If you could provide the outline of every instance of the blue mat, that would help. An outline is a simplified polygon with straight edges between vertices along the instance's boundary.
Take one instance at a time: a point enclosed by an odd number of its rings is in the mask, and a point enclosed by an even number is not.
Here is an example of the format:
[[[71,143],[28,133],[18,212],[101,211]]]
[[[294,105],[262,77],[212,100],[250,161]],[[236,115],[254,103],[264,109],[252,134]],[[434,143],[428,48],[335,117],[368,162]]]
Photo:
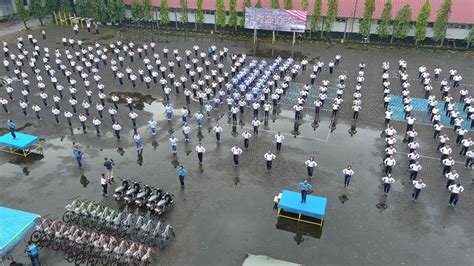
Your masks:
[[[301,192],[296,192],[285,190],[283,190],[282,195],[278,207],[285,211],[299,214],[303,214],[311,217],[320,218],[320,219],[325,217],[325,214],[327,202],[327,198],[323,197],[314,196],[308,195],[305,204],[301,203]]]
[[[431,116],[427,111],[428,107],[428,100],[423,98],[412,98],[412,103],[413,109],[411,112],[417,119],[417,123],[428,124],[432,125]],[[393,111],[392,120],[399,121],[405,121],[405,113],[403,109],[404,106],[402,97],[400,96],[391,95],[391,99],[389,104],[389,108]],[[440,109],[441,119],[441,123],[444,127],[449,128],[455,128],[450,123],[451,118],[446,116],[446,112],[444,109],[444,102],[438,102],[438,108]],[[455,103],[454,108],[460,112],[460,116],[465,120],[462,127],[470,132],[470,120],[466,120],[467,113],[463,109],[463,104],[459,103]]]
[[[16,139],[13,139],[12,134],[8,133],[0,137],[0,145],[6,146],[18,149],[25,149],[38,142],[39,141],[39,137],[37,136],[26,134],[19,132],[15,132],[16,135]]]
[[[0,207],[0,257],[4,256],[11,249],[33,229],[35,228],[36,222],[39,215],[8,208]]]

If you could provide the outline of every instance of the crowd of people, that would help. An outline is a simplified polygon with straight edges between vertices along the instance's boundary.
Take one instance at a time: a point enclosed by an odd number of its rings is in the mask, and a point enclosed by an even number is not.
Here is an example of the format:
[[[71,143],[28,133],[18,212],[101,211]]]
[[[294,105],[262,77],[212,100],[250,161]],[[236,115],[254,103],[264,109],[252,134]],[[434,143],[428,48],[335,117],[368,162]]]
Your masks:
[[[239,157],[250,148],[250,139],[259,134],[260,118],[268,119],[270,113],[276,109],[296,78],[300,75],[307,81],[293,106],[295,122],[301,121],[305,108],[314,108],[314,113],[317,117],[329,99],[332,112],[330,120],[335,120],[341,107],[346,86],[347,75],[341,71],[335,85],[331,85],[336,91],[334,100],[328,96],[330,81],[325,79],[315,88],[317,76],[325,69],[323,61],[314,63],[310,72],[307,58],[297,62],[292,58],[256,59],[243,54],[233,54],[225,47],[219,49],[214,45],[203,49],[196,45],[183,51],[158,46],[153,42],[140,44],[118,41],[106,45],[98,43],[86,44],[80,39],[62,38],[63,47],[52,50],[38,42],[31,33],[25,41],[20,35],[15,44],[3,43],[3,64],[7,73],[5,91],[0,100],[5,113],[20,112],[26,117],[30,116],[30,108],[39,122],[49,114],[58,126],[65,122],[70,129],[79,124],[84,134],[92,127],[98,137],[103,137],[104,125],[109,125],[117,141],[121,141],[125,125],[131,124],[132,138],[139,155],[143,152],[143,141],[137,129],[140,126],[134,98],[117,93],[124,88],[135,90],[157,90],[162,97],[167,121],[172,121],[178,112],[184,142],[190,142],[191,121],[195,119],[197,128],[202,128],[204,118],[211,122],[216,140],[220,144],[223,127],[214,119],[222,111],[227,112],[230,123],[235,124],[244,113],[252,112],[253,118],[251,122],[253,134],[246,130],[241,134],[244,150],[234,144],[230,149],[235,167],[239,165]],[[440,89],[444,110],[440,110],[438,101],[433,91],[431,75],[424,65],[419,70],[419,78],[428,100],[427,110],[433,122],[434,138],[439,140],[437,149],[441,154],[442,173],[448,180],[446,187],[451,193],[450,206],[455,206],[459,195],[464,189],[456,180],[459,176],[453,168],[452,148],[447,135],[443,133],[442,114],[448,116],[457,136],[455,145],[460,145],[460,155],[466,157],[465,167],[473,167],[472,139],[463,137],[468,133],[463,120],[471,120],[471,129],[474,124],[474,104],[467,88],[459,88],[462,77],[455,69],[449,70],[449,80],[442,80]],[[410,175],[414,187],[412,198],[416,202],[421,190],[427,186],[422,179],[417,179],[422,167],[417,151],[420,146],[414,126],[417,118],[411,113],[413,109],[406,61],[400,59],[398,73],[407,124],[405,138],[407,144]],[[385,155],[383,162],[385,175],[382,179],[384,194],[388,195],[391,186],[395,181],[391,171],[397,164],[395,158],[396,132],[392,123],[390,72],[390,62],[383,62],[382,79],[386,129],[382,132],[386,142]],[[362,107],[362,91],[366,64],[361,62],[355,79],[356,83],[352,98],[352,119],[357,120]],[[317,164],[312,156],[305,163],[308,174],[307,180],[300,184],[303,204]],[[262,157],[269,173],[277,156],[269,149]],[[355,170],[349,164],[343,171],[344,187],[348,187]],[[328,62],[326,70],[332,75],[341,62],[341,54]],[[178,154],[179,137],[173,132],[169,139],[172,154]],[[206,149],[200,142],[195,148],[199,165],[203,164]],[[276,153],[280,153],[285,136],[280,131],[275,135]],[[459,90],[459,100],[468,116],[462,118],[453,95],[455,90]],[[148,123],[152,135],[158,135],[158,122],[152,118]],[[76,148],[73,153],[82,168],[82,152]],[[106,86],[101,78],[109,75],[113,76],[111,87]],[[7,125],[15,139],[15,123],[11,118]],[[441,76],[442,69],[436,67],[433,80],[438,80]],[[199,106],[196,112],[191,111],[195,100]],[[180,108],[174,105],[182,100],[185,104]],[[179,178],[184,188],[184,174]],[[309,103],[310,96],[314,97],[314,102]],[[73,31],[78,37],[78,28]]]

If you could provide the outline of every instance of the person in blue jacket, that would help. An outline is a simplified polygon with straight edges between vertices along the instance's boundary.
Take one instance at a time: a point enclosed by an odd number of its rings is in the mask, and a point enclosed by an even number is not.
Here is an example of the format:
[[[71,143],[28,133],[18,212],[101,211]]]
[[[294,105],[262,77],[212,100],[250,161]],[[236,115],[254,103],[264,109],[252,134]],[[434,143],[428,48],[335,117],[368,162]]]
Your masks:
[[[82,166],[82,157],[83,155],[82,150],[81,152],[77,146],[75,146],[73,150],[73,154],[75,157],[77,161],[79,168],[82,168],[83,164]]]
[[[299,186],[301,190],[301,201],[303,204],[306,203],[306,197],[308,193],[309,193],[312,188],[312,185],[308,183],[308,179],[305,179],[304,182],[299,183]]]
[[[187,172],[182,165],[180,166],[179,166],[177,170],[176,171],[176,172],[178,175],[182,190],[183,188],[184,190],[184,180],[185,176],[187,173]]]
[[[25,251],[27,252],[29,257],[30,257],[32,265],[35,266],[40,266],[41,264],[39,257],[38,249],[37,246],[30,241],[29,240],[28,245]]]
[[[7,124],[8,130],[9,128],[10,133],[14,140],[15,138],[16,140],[15,128],[16,130],[16,125],[13,121],[13,120],[10,119]]]

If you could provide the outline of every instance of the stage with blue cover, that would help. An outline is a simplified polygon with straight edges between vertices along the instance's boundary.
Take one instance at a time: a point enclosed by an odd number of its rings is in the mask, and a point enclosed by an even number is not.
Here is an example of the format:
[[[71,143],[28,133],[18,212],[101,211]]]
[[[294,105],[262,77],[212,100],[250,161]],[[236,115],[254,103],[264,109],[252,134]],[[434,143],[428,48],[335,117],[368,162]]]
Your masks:
[[[301,193],[287,190],[283,190],[280,197],[279,194],[278,209],[278,217],[281,217],[301,222],[317,225],[321,227],[323,226],[326,212],[327,198],[323,197],[308,195],[306,199],[306,203],[301,203]]]
[[[14,139],[10,132],[0,137],[0,151],[1,151],[25,157],[34,152],[42,153],[42,144],[39,136],[32,135],[19,132],[15,132],[16,138]]]

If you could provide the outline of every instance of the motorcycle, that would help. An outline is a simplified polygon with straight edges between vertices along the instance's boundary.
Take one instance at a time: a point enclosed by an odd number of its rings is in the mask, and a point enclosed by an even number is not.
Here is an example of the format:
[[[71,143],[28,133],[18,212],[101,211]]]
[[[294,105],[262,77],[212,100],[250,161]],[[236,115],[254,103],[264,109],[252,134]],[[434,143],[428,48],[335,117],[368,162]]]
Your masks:
[[[154,208],[159,201],[160,201],[163,196],[164,192],[161,188],[155,188],[152,193],[150,197],[148,198],[146,206],[150,211],[154,210]]]
[[[162,198],[156,205],[154,209],[154,210],[156,214],[160,215],[165,212],[166,208],[167,209],[173,204],[174,200],[174,195],[170,193],[165,193]]]
[[[146,185],[145,185],[144,189],[139,193],[137,195],[135,199],[135,204],[140,207],[141,207],[146,203],[148,198],[149,198],[152,193],[152,189],[150,186]]]
[[[116,188],[113,196],[115,199],[115,200],[119,201],[123,198],[125,194],[129,189],[130,185],[130,181],[126,179],[122,179],[122,185]]]
[[[141,187],[139,183],[137,182],[133,182],[130,189],[126,191],[124,198],[124,199],[128,205],[129,204],[133,201],[136,196],[140,191],[140,187]]]

